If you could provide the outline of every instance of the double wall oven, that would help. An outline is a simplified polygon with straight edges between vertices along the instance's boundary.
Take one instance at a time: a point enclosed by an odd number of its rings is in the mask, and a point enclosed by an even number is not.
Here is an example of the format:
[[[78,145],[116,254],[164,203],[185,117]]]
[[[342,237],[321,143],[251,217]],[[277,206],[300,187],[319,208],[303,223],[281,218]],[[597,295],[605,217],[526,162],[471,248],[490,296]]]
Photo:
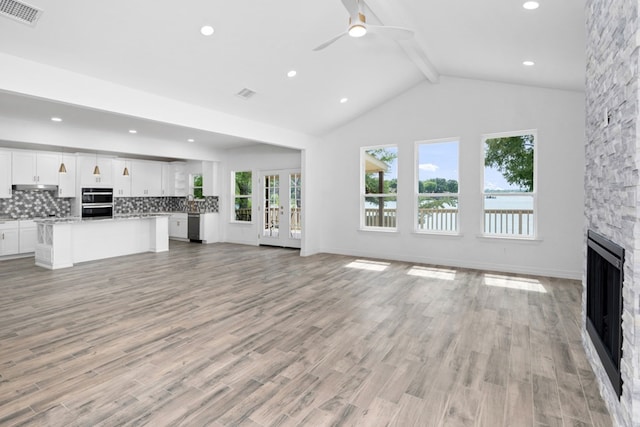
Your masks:
[[[105,188],[82,188],[82,218],[92,219],[111,218],[113,217],[113,189]]]

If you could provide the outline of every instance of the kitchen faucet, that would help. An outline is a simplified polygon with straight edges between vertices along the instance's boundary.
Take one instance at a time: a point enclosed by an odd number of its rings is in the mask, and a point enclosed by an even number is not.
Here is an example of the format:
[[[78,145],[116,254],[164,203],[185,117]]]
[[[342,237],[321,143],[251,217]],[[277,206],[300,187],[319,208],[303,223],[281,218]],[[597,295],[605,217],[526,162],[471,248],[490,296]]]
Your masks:
[[[196,205],[195,198],[193,194],[188,194],[186,198],[185,209],[188,212],[196,212]]]

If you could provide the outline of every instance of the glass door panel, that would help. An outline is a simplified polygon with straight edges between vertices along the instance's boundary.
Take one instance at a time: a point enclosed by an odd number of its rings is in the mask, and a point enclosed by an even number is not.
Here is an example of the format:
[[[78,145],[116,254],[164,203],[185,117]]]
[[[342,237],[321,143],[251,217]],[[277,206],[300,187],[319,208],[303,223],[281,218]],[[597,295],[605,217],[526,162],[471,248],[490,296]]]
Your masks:
[[[263,175],[264,189],[264,197],[263,201],[264,211],[264,217],[262,235],[266,237],[279,237],[280,217],[280,179],[279,175]]]
[[[260,208],[262,212],[261,223],[260,244],[287,247],[299,248],[301,244],[302,231],[301,218],[302,203],[301,196],[301,173],[296,170],[280,170],[278,171],[263,172],[261,176],[262,202]]]

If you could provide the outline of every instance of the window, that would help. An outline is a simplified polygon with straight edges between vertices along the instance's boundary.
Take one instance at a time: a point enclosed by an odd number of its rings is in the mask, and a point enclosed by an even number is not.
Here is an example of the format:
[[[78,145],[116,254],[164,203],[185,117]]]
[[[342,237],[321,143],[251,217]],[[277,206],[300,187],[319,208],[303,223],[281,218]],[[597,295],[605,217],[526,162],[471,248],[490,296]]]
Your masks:
[[[386,146],[384,147],[377,147],[363,148],[361,154],[361,174],[362,178],[361,187],[361,227],[369,228],[396,229],[397,175],[397,146]]]
[[[232,220],[243,222],[252,222],[252,171],[244,171],[242,172],[237,172],[233,173],[234,189],[234,204],[235,208]]]
[[[194,199],[202,199],[204,198],[203,193],[203,179],[202,175],[194,175],[192,176],[191,187],[191,193],[194,197]]]
[[[527,131],[514,133],[487,135],[483,138],[484,162],[484,172],[483,195],[484,203],[483,222],[485,235],[531,238],[535,237],[535,207],[536,203],[535,182],[535,149],[536,136],[534,131]]]
[[[458,233],[458,195],[459,191],[458,176],[458,162],[459,144],[457,140],[441,140],[417,143],[416,152],[417,165],[416,172],[416,199],[417,203],[416,230],[420,232],[439,232]]]

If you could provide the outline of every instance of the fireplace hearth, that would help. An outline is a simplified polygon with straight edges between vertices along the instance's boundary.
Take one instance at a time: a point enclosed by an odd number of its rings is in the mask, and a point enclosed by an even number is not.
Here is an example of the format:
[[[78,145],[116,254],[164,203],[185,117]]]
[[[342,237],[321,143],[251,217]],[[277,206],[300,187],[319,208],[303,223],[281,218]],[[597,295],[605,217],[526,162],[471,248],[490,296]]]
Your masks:
[[[587,281],[586,328],[606,372],[616,393],[620,397],[622,389],[622,382],[620,368],[620,363],[622,355],[622,294],[624,249],[602,236],[590,230],[588,234],[587,263]]]

